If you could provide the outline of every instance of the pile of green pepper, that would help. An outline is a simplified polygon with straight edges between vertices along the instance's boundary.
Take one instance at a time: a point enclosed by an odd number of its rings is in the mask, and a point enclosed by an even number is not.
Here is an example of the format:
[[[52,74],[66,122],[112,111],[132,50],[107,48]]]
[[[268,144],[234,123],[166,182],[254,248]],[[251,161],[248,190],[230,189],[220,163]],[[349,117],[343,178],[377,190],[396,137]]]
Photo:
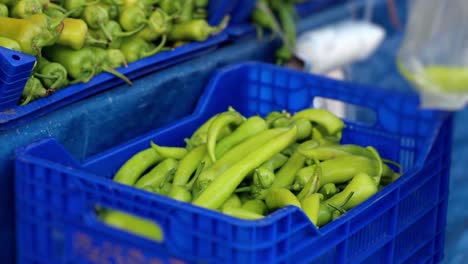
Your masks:
[[[323,226],[363,202],[401,175],[390,167],[399,168],[399,164],[381,158],[376,149],[350,144],[342,145],[340,142],[345,124],[341,119],[326,110],[318,109],[308,109],[292,114],[285,112],[272,112],[264,118],[257,116],[246,118],[234,109],[215,115],[195,131],[190,138],[185,139],[186,147],[161,146],[151,142],[151,147],[136,154],[121,167],[114,177],[114,181],[178,200],[221,212],[239,218],[251,220],[261,219],[277,209],[290,205],[300,207],[316,227]],[[131,230],[131,225],[119,227]]]
[[[37,56],[38,61],[26,86],[20,103],[23,105],[72,84],[81,82],[85,83],[101,72],[109,72],[131,84],[129,79],[114,69],[162,51],[170,50],[191,41],[203,41],[224,29],[228,21],[228,16],[217,26],[211,27],[206,20],[208,0],[59,0],[55,1],[43,0],[0,0],[0,46]]]

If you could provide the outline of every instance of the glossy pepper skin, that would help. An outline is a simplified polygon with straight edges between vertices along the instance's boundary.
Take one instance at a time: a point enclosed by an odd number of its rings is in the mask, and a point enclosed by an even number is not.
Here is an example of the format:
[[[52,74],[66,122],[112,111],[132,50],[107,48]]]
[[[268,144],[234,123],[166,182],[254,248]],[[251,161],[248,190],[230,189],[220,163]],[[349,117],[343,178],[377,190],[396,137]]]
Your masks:
[[[236,188],[249,173],[271,158],[285,148],[294,141],[297,132],[297,128],[293,127],[273,140],[269,141],[264,145],[256,150],[250,153],[235,164],[218,177],[204,190],[201,193],[193,202],[195,205],[208,208],[215,209],[222,205],[227,198],[234,192]]]
[[[40,2],[36,0],[21,0],[19,1],[18,1],[12,6],[10,15],[15,18],[25,18],[30,17],[30,16],[35,14],[42,13],[42,6]]]
[[[16,41],[20,45],[22,52],[33,55],[39,55],[43,47],[53,45],[61,30],[60,28],[52,29],[53,31],[49,27],[47,19],[42,13],[37,15],[34,15],[26,19],[21,19],[6,17],[0,17],[0,37],[5,37]]]
[[[134,62],[142,58],[148,57],[153,55],[161,51],[163,51],[163,47],[166,41],[165,37],[162,39],[160,44],[156,47],[152,44],[140,38],[136,37],[129,37],[124,40],[120,48],[124,55],[128,63]]]
[[[222,31],[226,26],[229,20],[229,17],[226,17],[218,26],[212,27],[208,24],[206,20],[193,20],[178,24],[173,25],[172,30],[168,33],[169,40],[174,41],[204,41],[212,35],[216,34]]]
[[[5,48],[21,52],[21,47],[19,44],[19,43],[12,39],[4,37],[0,37],[0,46]]]
[[[78,50],[82,48],[87,44],[91,45],[96,44],[104,44],[107,42],[96,40],[90,36],[87,24],[81,19],[65,18],[63,21],[64,26],[62,31],[59,36],[56,43],[65,46]]]
[[[53,91],[60,89],[68,85],[68,81],[67,76],[68,74],[65,68],[60,64],[55,62],[51,62],[42,57],[37,60],[36,71],[35,76],[40,79],[44,86]]]
[[[43,97],[47,95],[47,91],[46,90],[38,79],[34,77],[30,77],[24,88],[23,93],[23,100],[21,104],[21,106],[27,105],[27,104],[36,99],[42,98]]]
[[[4,4],[1,4],[0,2],[0,17],[8,17],[9,15],[9,11],[8,7]]]
[[[172,29],[172,24],[171,19],[165,12],[160,9],[155,9],[157,10],[153,11],[148,19],[147,26],[137,34],[137,36],[147,41],[155,41],[160,37],[169,33]]]
[[[95,57],[93,53],[90,49],[86,49],[74,50],[65,46],[55,45],[55,46],[44,49],[44,53],[46,57],[52,61],[57,62],[63,65],[72,79],[78,82],[82,82],[86,83],[93,77],[96,71],[95,62]]]

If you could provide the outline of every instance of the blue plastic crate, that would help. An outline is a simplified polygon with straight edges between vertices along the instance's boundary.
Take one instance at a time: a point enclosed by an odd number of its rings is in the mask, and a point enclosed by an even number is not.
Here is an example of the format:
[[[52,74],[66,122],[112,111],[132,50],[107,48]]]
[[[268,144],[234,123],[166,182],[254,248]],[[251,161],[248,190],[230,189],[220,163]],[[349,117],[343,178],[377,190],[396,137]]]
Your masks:
[[[91,82],[84,84],[78,84],[66,87],[55,93],[51,96],[37,100],[23,107],[18,106],[12,101],[19,102],[21,93],[15,93],[19,96],[14,100],[10,99],[7,104],[0,104],[0,131],[14,127],[55,110],[97,93],[114,87],[124,82],[114,76],[107,73],[103,73],[94,77]],[[227,40],[228,36],[225,31],[202,42],[193,42],[177,48],[172,51],[162,52],[155,55],[129,64],[127,68],[118,68],[117,71],[121,72],[131,79],[135,79],[150,73],[187,60],[206,54],[215,49],[221,44]],[[209,3],[208,9],[209,15],[209,23],[213,25],[217,24],[227,15],[231,13],[236,1],[224,0],[214,0]],[[11,75],[15,72],[15,59],[10,55],[10,51],[3,49],[0,52],[0,69]],[[33,65],[35,61],[34,57],[19,53],[23,56],[30,58],[30,67],[23,67],[22,77],[30,75]],[[0,89],[0,95],[4,89],[6,91],[24,89],[16,86],[7,86]],[[3,79],[5,81],[9,83],[10,79]],[[3,61],[11,63],[9,64],[5,63],[1,64]],[[0,72],[0,80],[2,77],[2,72]]]
[[[11,50],[1,47],[0,48],[0,110],[13,108],[17,105],[22,93],[24,86],[26,83],[35,62],[35,57]]]
[[[0,79],[7,83],[15,81],[17,77],[18,78],[29,76],[35,62],[35,57],[30,55],[4,48],[0,46]]]
[[[16,200],[18,263],[98,263],[100,257],[110,261],[125,261],[137,256],[141,263],[163,262],[168,264],[172,261],[206,263],[352,263],[364,261],[368,263],[436,262],[443,258],[443,239],[445,231],[452,121],[448,113],[418,110],[418,100],[415,96],[382,91],[374,88],[326,79],[265,64],[250,63],[230,67],[219,71],[213,78],[203,95],[194,114],[163,128],[81,162],[77,160],[55,139],[45,139],[17,151],[16,170]],[[383,157],[399,161],[405,172],[403,176],[361,205],[353,209],[337,220],[317,230],[297,207],[286,207],[261,220],[245,221],[113,182],[111,178],[123,163],[135,153],[148,147],[150,141],[170,145],[184,145],[184,139],[212,115],[224,111],[229,104],[247,116],[285,109],[293,112],[309,107],[316,96],[330,98],[374,109],[378,118],[376,124],[370,126],[346,121],[347,126],[343,134],[343,142],[375,146]],[[97,205],[130,213],[155,221],[164,229],[164,243],[159,243],[107,226],[98,220],[93,209]]]

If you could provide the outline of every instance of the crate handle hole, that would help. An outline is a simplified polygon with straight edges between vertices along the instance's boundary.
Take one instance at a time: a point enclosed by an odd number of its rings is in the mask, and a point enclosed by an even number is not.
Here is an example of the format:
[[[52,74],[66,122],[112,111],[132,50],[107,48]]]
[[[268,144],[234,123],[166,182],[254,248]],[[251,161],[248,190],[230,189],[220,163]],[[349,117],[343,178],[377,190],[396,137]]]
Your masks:
[[[369,126],[374,126],[377,122],[377,115],[374,110],[368,108],[353,104],[346,103],[341,101],[318,96],[313,99],[312,104],[314,108],[318,108],[327,110],[333,113],[339,117],[343,119],[364,125]]]
[[[96,216],[99,221],[106,226],[117,229],[158,242],[163,242],[164,238],[164,233],[162,227],[153,220],[146,219],[140,216],[134,215],[130,213],[118,210],[113,209],[109,209],[97,206],[96,212]]]
[[[18,61],[22,58],[21,57],[15,54],[13,56],[12,54],[12,59]]]

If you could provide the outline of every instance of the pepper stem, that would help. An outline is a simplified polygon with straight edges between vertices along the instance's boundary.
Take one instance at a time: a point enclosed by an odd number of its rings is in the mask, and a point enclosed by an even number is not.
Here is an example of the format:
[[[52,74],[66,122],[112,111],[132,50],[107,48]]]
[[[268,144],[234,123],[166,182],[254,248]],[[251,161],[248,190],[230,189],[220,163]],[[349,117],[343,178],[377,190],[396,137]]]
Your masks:
[[[147,26],[144,24],[140,25],[139,27],[132,31],[124,32],[115,33],[114,36],[119,37],[126,37],[131,36],[139,32],[145,28]]]
[[[54,20],[56,20],[56,21],[50,25],[50,29],[54,29],[58,27],[59,25],[63,23],[64,19],[68,17],[72,14],[80,9],[81,7],[77,8],[75,8],[68,11],[64,9],[64,14],[60,17]],[[60,7],[59,5],[58,7]]]
[[[34,73],[34,76],[46,79],[56,79],[59,77],[51,75],[46,75],[38,73]]]
[[[237,188],[235,191],[235,193],[239,193],[248,192],[252,191],[252,187],[251,186],[247,186],[245,187]]]
[[[300,201],[306,198],[310,195],[317,192],[319,185],[320,179],[322,176],[322,170],[321,166],[320,161],[314,158],[315,167],[314,172],[314,176],[306,183],[304,187],[301,191],[297,196],[297,197]]]
[[[151,51],[147,52],[142,52],[143,57],[146,57],[151,56],[161,51],[166,43],[167,39],[167,35],[163,35],[160,43],[156,48]]]
[[[107,29],[103,23],[99,23],[99,26],[101,30],[104,34],[108,40],[112,42],[113,39],[110,33]]]
[[[378,172],[376,177],[374,178],[373,176],[374,181],[376,182],[376,186],[378,186],[383,173],[383,162],[378,151],[373,147],[370,146],[366,147],[367,150],[372,153],[372,154],[375,158],[375,159],[378,163]]]
[[[65,83],[65,80],[61,78],[57,78],[57,79],[49,88],[54,91],[56,91],[56,90],[61,88],[64,86],[60,87],[59,86],[63,83]]]
[[[106,41],[97,39],[93,37],[89,34],[87,34],[85,40],[86,44],[93,45],[97,45],[101,44],[106,45],[109,43]]]
[[[224,30],[227,26],[230,20],[230,16],[228,15],[229,16],[225,16],[219,25],[211,28],[210,33],[211,34],[217,34]]]
[[[203,170],[205,166],[205,162],[200,162],[202,163],[198,166],[194,176],[186,185],[186,188],[190,190],[193,186],[196,181]]]
[[[172,176],[175,174],[176,170],[177,169],[173,168],[167,172],[162,181],[158,187],[160,189],[162,189],[165,185],[166,184],[170,181]]]
[[[94,67],[93,70],[89,72],[90,73],[86,75],[79,79],[77,79],[73,81],[70,82],[70,85],[76,84],[82,82],[82,83],[86,83],[90,81],[94,76],[96,72],[96,70]]]
[[[133,83],[123,74],[119,72],[112,68],[109,67],[101,69],[105,72],[112,74],[117,77],[123,80],[129,85],[131,86]]]
[[[393,165],[398,168],[399,172],[401,172],[402,168],[400,164],[391,160],[386,159],[382,159],[382,163],[383,161],[384,163]]]
[[[50,8],[58,10],[61,12],[66,13],[67,11],[66,9],[58,5],[51,2],[49,2],[45,4],[45,8]]]

